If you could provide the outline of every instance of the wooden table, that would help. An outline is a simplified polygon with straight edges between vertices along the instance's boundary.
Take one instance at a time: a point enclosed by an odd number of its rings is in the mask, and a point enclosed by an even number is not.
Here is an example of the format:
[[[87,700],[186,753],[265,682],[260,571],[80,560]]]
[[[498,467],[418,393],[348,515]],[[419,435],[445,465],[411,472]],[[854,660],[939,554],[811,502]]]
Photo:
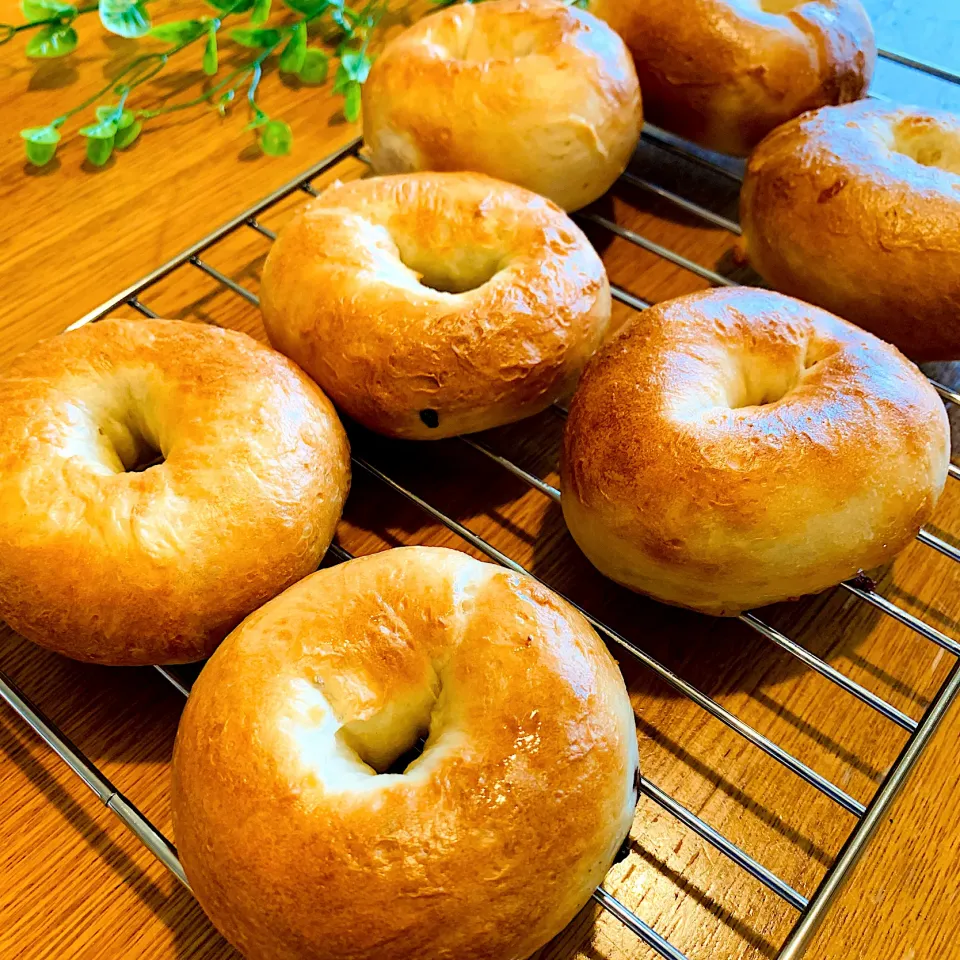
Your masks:
[[[225,121],[184,115],[146,132],[140,144],[102,170],[86,169],[77,144],[67,144],[53,170],[26,168],[17,129],[47,121],[129,55],[130,41],[96,39],[69,60],[35,68],[24,63],[19,40],[2,50],[0,176],[5,258],[0,269],[0,364],[69,323],[355,135],[325,95],[266,83],[263,103],[293,126],[297,147],[290,158],[259,159],[241,109]],[[671,668],[858,799],[866,802],[904,742],[905,734],[743,626],[666,609],[616,589],[591,569],[567,537],[555,505],[454,440],[420,447],[356,438],[357,448],[473,530],[629,635]],[[0,958],[236,958],[191,898],[5,707],[0,719]],[[638,715],[643,773],[809,896],[853,825],[854,819],[632,662],[621,659]],[[808,954],[812,957],[919,958],[960,956],[956,941],[960,791],[955,758],[960,718],[956,704]],[[638,810],[630,857],[609,875],[607,888],[693,958],[773,957],[796,913],[647,800]],[[170,834],[166,771],[182,699],[154,671],[90,668],[46,653],[5,631],[0,644],[0,665],[161,829]],[[951,657],[849,595],[836,590],[811,600],[762,612],[765,619],[901,709],[918,717],[949,669]],[[465,544],[360,472],[338,535],[344,547],[362,554],[399,543]],[[953,637],[960,637],[960,570],[947,559],[916,543],[879,576],[879,591]],[[607,214],[701,263],[731,272],[730,234],[703,226],[640,191],[623,188],[606,207]],[[217,322],[263,335],[256,309],[188,264],[143,295],[148,306],[164,315]],[[703,281],[596,230],[612,280],[652,301],[706,286]],[[591,907],[541,956],[623,960],[652,955],[613,919]],[[546,479],[553,479],[561,421],[549,411],[533,421],[489,434],[486,442]],[[733,187],[643,148],[635,169],[728,215],[736,211]],[[245,230],[204,254],[211,264],[254,291],[268,242]],[[960,484],[951,481],[930,530],[953,542],[960,540]],[[300,192],[262,218],[275,229],[305,197]],[[176,85],[187,91],[201,80],[196,63],[185,63]],[[352,160],[337,168],[338,176],[358,176],[363,166]],[[171,3],[152,5],[157,20],[171,18]],[[2,0],[1,18],[18,21],[12,2]],[[958,381],[950,368],[937,374]]]

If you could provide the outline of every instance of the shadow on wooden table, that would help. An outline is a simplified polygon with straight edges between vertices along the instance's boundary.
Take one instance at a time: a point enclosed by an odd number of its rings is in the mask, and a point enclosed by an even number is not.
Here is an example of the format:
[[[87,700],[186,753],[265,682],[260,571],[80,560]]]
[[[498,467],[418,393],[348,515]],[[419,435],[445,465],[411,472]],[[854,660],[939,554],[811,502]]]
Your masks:
[[[65,789],[48,767],[47,763],[59,763],[33,736],[14,725],[5,716],[0,716],[0,757],[16,766],[30,785],[60,816],[64,824],[87,845],[101,863],[161,921],[165,924],[180,947],[180,956],[196,959],[201,910],[188,893],[171,877],[164,875],[162,886],[155,882],[149,875]],[[202,940],[220,940],[219,936],[210,926]],[[12,873],[17,867],[13,861],[8,868]],[[147,863],[155,868],[153,859],[148,858]]]

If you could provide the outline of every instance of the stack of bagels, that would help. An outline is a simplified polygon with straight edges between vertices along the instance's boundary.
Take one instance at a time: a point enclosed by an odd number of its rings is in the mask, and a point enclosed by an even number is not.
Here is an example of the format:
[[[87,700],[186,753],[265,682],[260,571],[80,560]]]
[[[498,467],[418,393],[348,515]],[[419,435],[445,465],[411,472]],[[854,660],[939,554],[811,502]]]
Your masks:
[[[281,231],[264,267],[260,302],[271,348],[240,334],[172,320],[106,320],[36,345],[0,379],[0,615],[28,639],[70,657],[110,665],[208,661],[190,695],[176,740],[172,797],[176,843],[193,890],[216,926],[250,960],[375,960],[387,949],[394,960],[522,960],[559,932],[587,902],[630,830],[639,791],[638,745],[630,700],[615,662],[582,615],[538,582],[446,549],[400,548],[314,572],[332,540],[350,485],[350,446],[337,412],[387,437],[421,441],[484,430],[528,417],[573,394],[562,445],[562,512],[575,542],[606,577],[664,602],[720,616],[819,591],[893,558],[931,516],[947,476],[950,434],[942,402],[912,360],[960,358],[960,124],[953,116],[864,101],[877,51],[860,0],[593,0],[588,10],[556,0],[495,0],[445,7],[388,42],[363,88],[364,139],[374,177],[328,187]],[[743,254],[774,290],[738,286],[679,298],[644,311],[611,335],[611,291],[602,261],[570,214],[602,196],[628,167],[644,117],[706,148],[748,157],[741,204]]]

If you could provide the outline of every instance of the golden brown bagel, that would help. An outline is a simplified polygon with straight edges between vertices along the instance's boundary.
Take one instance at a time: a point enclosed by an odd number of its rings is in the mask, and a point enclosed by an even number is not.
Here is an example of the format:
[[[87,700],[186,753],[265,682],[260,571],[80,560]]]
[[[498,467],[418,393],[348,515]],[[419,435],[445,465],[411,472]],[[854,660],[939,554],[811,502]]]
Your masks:
[[[960,118],[944,113],[862,103],[809,113],[772,133],[749,160],[741,200],[742,244],[753,267],[774,287],[829,309],[894,344],[915,360],[960,359]]]
[[[173,758],[172,811],[177,847],[195,895],[216,926],[250,960],[522,960],[561,930],[584,905],[607,871],[632,823],[639,781],[636,733],[631,705],[615,661],[580,614],[537,582],[451,550],[415,547],[390,550],[320,571],[292,587],[246,620],[213,655],[193,689],[180,724]],[[423,737],[427,738],[421,757],[384,773]]]
[[[428,170],[475,170],[528,188],[573,211],[602,195],[623,171],[633,151],[642,125],[640,91],[628,51],[614,32],[590,14],[554,0],[495,0],[479,5],[457,5],[424,18],[391,41],[374,64],[362,92],[364,138],[376,173],[386,174]]]
[[[610,289],[601,260],[579,229],[552,203],[521,188],[476,174],[424,173],[334,184],[282,230],[264,266],[261,295],[265,327],[273,345],[300,364],[347,414],[373,430],[396,437],[432,439],[482,430],[540,412],[568,391],[607,330],[610,313]]]
[[[110,664],[174,663],[202,659],[248,613],[315,568],[332,537],[350,481],[347,440],[330,402],[290,361],[243,334],[185,322],[157,320],[105,320],[43,342],[18,358],[0,380],[0,615],[14,629],[39,644],[77,659]],[[164,462],[135,473],[135,468],[159,455]]]
[[[681,297],[644,311],[604,347],[586,369],[572,403],[563,441],[562,509],[572,535],[594,565],[613,580],[665,602],[717,615],[733,615],[747,608],[814,593],[886,561],[908,544],[931,514],[944,485],[949,455],[949,429],[943,405],[925,377],[892,347],[824,311],[776,293],[738,287]]]
[[[860,0],[590,0],[590,10],[608,23],[623,37],[634,56],[648,120],[713,150],[744,156],[772,129],[803,112],[827,104],[845,103],[865,96],[877,55],[872,27]]]

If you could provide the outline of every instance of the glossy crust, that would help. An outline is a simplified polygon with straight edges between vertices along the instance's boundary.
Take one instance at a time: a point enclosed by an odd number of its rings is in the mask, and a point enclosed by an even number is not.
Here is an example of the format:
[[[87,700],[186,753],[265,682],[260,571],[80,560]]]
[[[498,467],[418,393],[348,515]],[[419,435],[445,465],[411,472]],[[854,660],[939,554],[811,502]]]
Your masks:
[[[642,123],[640,90],[631,58],[622,41],[608,26],[588,13],[552,0],[494,0],[479,5],[459,4],[422,19],[389,43],[376,61],[363,88],[363,133],[375,171],[384,174],[429,170],[475,170],[528,188],[573,211],[602,196],[624,169],[636,145]]]
[[[888,560],[909,543],[930,516],[944,485],[949,455],[949,430],[944,406],[925,377],[894,348],[824,311],[779,294],[748,288],[714,290],[665,302],[640,314],[598,353],[588,366],[572,403],[564,437],[561,475],[563,512],[571,533],[594,565],[613,580],[663,601],[717,615],[734,615],[745,609],[817,592]]]
[[[173,758],[172,811],[177,847],[196,897],[221,932],[250,960],[523,960],[570,922],[603,878],[632,822],[639,783],[633,710],[614,659],[579,613],[533,580],[446,549],[417,547],[392,550],[325,569],[294,586],[247,619],[209,660],[192,691],[180,724]],[[365,759],[382,770],[429,732],[423,754],[400,774],[376,775]]]
[[[826,108],[788,123],[765,140],[750,159],[741,197],[742,242],[752,266],[774,287],[824,307],[877,334],[917,360],[960,359],[960,118],[941,112],[921,112],[912,108],[893,109],[866,102],[837,108]]]
[[[476,174],[425,173],[334,184],[284,228],[270,252],[262,275],[261,302],[266,330],[273,345],[299,363],[347,414],[371,429],[395,437],[430,439],[483,430],[540,412],[571,389],[584,363],[600,344],[610,317],[610,292],[602,262],[581,231],[554,204],[523,189]]]
[[[158,320],[105,320],[42,342],[16,360],[0,381],[0,616],[15,630],[39,644],[77,659],[108,664],[174,663],[202,659],[249,612],[316,568],[332,537],[349,484],[349,451],[345,435],[330,402],[289,360],[243,334],[185,322]],[[166,460],[139,473],[124,470],[154,458],[158,449]]]
[[[608,23],[623,37],[634,56],[648,120],[713,150],[744,156],[771,130],[808,109],[856,100],[865,95],[875,66],[876,50],[872,27],[860,0],[771,0],[760,5],[732,0],[591,0],[590,10]]]

